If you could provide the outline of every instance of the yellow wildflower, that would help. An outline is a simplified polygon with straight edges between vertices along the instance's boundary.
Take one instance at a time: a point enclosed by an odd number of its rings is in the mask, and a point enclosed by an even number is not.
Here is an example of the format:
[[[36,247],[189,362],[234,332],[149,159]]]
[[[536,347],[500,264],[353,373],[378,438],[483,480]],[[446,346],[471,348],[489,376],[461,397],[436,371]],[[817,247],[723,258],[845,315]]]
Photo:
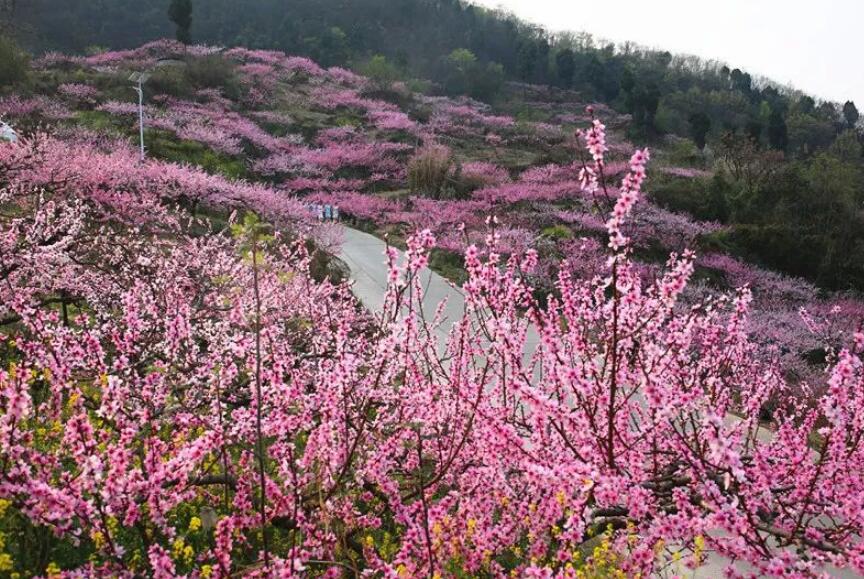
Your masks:
[[[182,555],[185,544],[184,540],[181,538],[177,538],[172,545],[173,549],[173,555],[176,560],[178,558]]]
[[[190,520],[188,528],[189,532],[195,532],[199,530],[202,526],[202,522],[200,518],[194,515]]]
[[[106,541],[104,536],[102,532],[97,530],[91,531],[91,539],[93,540],[94,544],[97,549],[102,549],[106,545]]]
[[[694,552],[694,558],[697,564],[701,564],[702,560],[703,553],[705,548],[705,538],[701,535],[695,536],[694,543],[695,547]]]
[[[13,561],[10,554],[6,553],[2,553],[0,556],[0,571],[11,571],[13,568]]]

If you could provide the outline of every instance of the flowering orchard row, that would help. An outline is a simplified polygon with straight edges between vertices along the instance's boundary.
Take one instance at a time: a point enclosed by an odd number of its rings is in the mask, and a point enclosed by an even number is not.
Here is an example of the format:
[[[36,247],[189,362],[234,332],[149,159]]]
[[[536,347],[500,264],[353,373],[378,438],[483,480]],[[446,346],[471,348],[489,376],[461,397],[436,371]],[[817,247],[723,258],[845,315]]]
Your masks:
[[[864,573],[864,363],[864,335],[857,333],[832,358],[826,387],[805,405],[790,395],[789,384],[748,336],[751,292],[683,301],[695,270],[692,253],[675,254],[651,282],[641,274],[628,228],[639,206],[649,152],[635,151],[603,225],[607,257],[590,279],[560,268],[549,303],[539,304],[528,281],[539,261],[533,248],[507,257],[498,250],[500,231],[465,250],[465,311],[442,348],[434,328],[441,320],[423,317],[421,272],[436,241],[428,229],[408,238],[405,265],[388,249],[390,280],[381,314],[371,317],[359,308],[347,285],[313,279],[300,223],[263,189],[156,162],[137,165],[131,152],[104,152],[97,138],[63,142],[43,137],[0,148],[0,357],[0,566],[4,573],[85,576],[221,577],[244,576],[478,576],[573,577],[673,573],[711,561],[728,561],[733,577],[746,567],[771,576],[810,577],[836,567]],[[189,213],[183,195],[199,195],[212,208],[258,206],[277,231],[250,213],[219,233]],[[578,194],[603,196],[603,127],[598,123]],[[777,430],[768,436],[759,419],[772,403]],[[530,325],[542,338],[535,350],[525,344]]]
[[[240,194],[248,199],[267,199],[262,212],[295,196],[342,207],[344,213],[379,230],[404,236],[427,227],[455,262],[471,243],[484,247],[487,214],[498,216],[499,251],[509,256],[537,250],[539,262],[531,282],[543,293],[553,292],[559,270],[565,265],[573,275],[592,277],[605,262],[605,212],[618,194],[617,183],[626,172],[633,145],[604,128],[602,142],[594,141],[585,161],[602,152],[605,164],[593,187],[583,188],[582,162],[571,162],[581,154],[572,135],[575,127],[591,127],[592,115],[582,113],[576,102],[540,87],[516,86],[534,110],[546,116],[543,122],[518,121],[476,101],[420,95],[398,82],[387,87],[341,68],[324,69],[311,61],[270,51],[192,47],[187,50],[171,41],[158,41],[133,50],[78,57],[50,53],[35,63],[44,92],[0,97],[0,113],[25,129],[47,123],[56,127],[55,136],[74,143],[82,123],[98,119],[94,130],[127,137],[135,134],[137,106],[126,81],[129,71],[156,67],[152,90],[171,90],[172,85],[159,77],[210,64],[229,73],[217,83],[175,94],[151,94],[145,109],[148,137],[162,135],[183,143],[194,142],[235,162],[247,177],[272,186]],[[855,327],[864,309],[857,299],[822,295],[813,285],[769,272],[723,254],[706,251],[696,257],[696,280],[687,294],[688,301],[748,284],[754,295],[753,337],[770,347],[766,355],[782,359],[784,369],[797,381],[823,382],[822,345],[801,318],[800,309],[829,314],[846,331]],[[640,273],[647,282],[657,278],[668,252],[683,252],[724,229],[716,223],[700,222],[644,202],[625,226]],[[406,190],[411,162],[432,148],[447,165],[437,198]],[[664,179],[701,179],[711,175],[710,170],[673,166],[658,169]],[[600,104],[595,109],[620,127],[625,121]],[[186,185],[193,206],[199,202],[198,185]]]
[[[149,133],[168,134],[170,139],[197,143],[245,167],[244,176],[268,183],[280,192],[246,191],[247,200],[262,197],[269,206],[293,196],[305,196],[307,201],[341,206],[345,214],[377,229],[403,236],[428,227],[455,262],[471,243],[483,247],[488,233],[486,215],[498,216],[499,251],[509,256],[537,250],[539,263],[531,282],[543,293],[553,292],[559,270],[565,265],[573,275],[593,277],[605,261],[605,212],[618,194],[617,183],[626,172],[633,145],[604,128],[602,142],[593,142],[587,161],[602,150],[605,164],[595,186],[584,189],[580,172],[585,162],[571,163],[580,153],[572,134],[575,127],[591,126],[592,118],[574,102],[539,87],[516,87],[535,111],[545,114],[546,122],[517,121],[475,101],[418,95],[399,83],[386,87],[341,68],[325,69],[308,60],[270,51],[193,47],[186,51],[174,42],[161,41],[133,50],[78,57],[50,54],[35,63],[47,89],[42,93],[0,97],[0,113],[25,129],[47,123],[56,126],[55,137],[76,139],[80,123],[97,115],[96,129],[117,136],[134,136],[138,105],[125,81],[129,71],[157,67],[153,90],[171,88],[159,76],[210,62],[230,73],[221,85],[202,87],[176,95],[152,94],[144,110]],[[847,296],[824,296],[812,285],[757,268],[724,254],[704,251],[696,259],[696,279],[685,296],[691,301],[747,284],[754,293],[754,316],[751,335],[770,348],[765,354],[782,360],[784,369],[797,381],[824,382],[823,346],[799,316],[802,308],[834,317],[833,325],[849,331],[861,320],[862,303]],[[638,206],[626,226],[640,274],[647,282],[657,279],[666,254],[696,247],[701,240],[723,230],[719,224],[700,222],[646,202]],[[433,148],[446,164],[441,194],[435,198],[405,191],[411,162]],[[665,179],[703,179],[710,171],[672,165],[656,171]],[[620,127],[625,121],[600,104],[595,109]],[[201,200],[196,186],[182,185],[190,190],[193,206]]]

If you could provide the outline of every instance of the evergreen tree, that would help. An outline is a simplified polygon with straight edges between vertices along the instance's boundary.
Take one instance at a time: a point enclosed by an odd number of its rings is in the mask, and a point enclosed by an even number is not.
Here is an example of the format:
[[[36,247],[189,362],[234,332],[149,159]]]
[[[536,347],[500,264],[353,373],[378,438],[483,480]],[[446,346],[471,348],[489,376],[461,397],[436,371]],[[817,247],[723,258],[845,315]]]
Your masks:
[[[786,123],[782,113],[778,110],[773,110],[770,115],[768,126],[768,139],[771,147],[778,150],[786,151],[788,147],[788,131]]]
[[[847,101],[844,105],[843,110],[843,114],[847,124],[849,128],[855,128],[860,118],[860,114],[854,102],[852,101]]]
[[[557,53],[555,57],[557,72],[558,84],[563,88],[570,88],[572,85],[576,66],[575,55],[572,49],[566,48]]]
[[[192,6],[192,0],[171,0],[169,11],[169,17],[176,27],[176,39],[186,45],[191,44]]]
[[[712,125],[710,117],[702,111],[692,114],[689,120],[690,126],[691,136],[700,150],[704,149],[706,145],[706,139]]]

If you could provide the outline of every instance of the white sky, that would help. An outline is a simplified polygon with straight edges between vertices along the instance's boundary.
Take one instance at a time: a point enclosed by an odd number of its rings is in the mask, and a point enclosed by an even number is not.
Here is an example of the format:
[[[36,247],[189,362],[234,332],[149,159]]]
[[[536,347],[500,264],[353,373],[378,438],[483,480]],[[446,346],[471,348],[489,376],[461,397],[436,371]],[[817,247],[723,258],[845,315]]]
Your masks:
[[[641,45],[723,61],[757,76],[765,76],[781,84],[789,84],[816,97],[838,101],[855,100],[860,110],[864,108],[864,0],[686,0],[472,0],[475,4],[505,8],[525,19],[556,31],[582,31],[616,42],[631,41]]]

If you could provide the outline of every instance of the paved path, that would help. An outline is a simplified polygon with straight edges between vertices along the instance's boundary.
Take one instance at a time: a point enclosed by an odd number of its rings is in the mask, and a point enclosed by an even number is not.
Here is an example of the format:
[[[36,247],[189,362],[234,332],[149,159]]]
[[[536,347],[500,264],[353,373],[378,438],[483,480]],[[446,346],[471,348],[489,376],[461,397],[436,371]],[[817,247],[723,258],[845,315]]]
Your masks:
[[[385,242],[370,234],[346,227],[343,231],[343,246],[339,256],[349,267],[353,284],[354,293],[367,309],[377,314],[383,306],[388,277],[388,269],[384,253],[386,248]],[[447,300],[444,322],[438,330],[442,339],[445,339],[454,322],[462,317],[464,310],[464,297],[461,291],[450,282],[438,274],[425,267],[421,273],[421,282],[424,289],[423,310],[428,319],[432,317],[441,301]],[[400,251],[400,265],[404,265],[404,253]]]
[[[388,272],[384,254],[386,246],[385,242],[370,234],[346,227],[343,231],[343,245],[339,256],[349,267],[353,284],[354,293],[365,307],[376,314],[382,308],[387,284]],[[443,322],[436,330],[443,346],[453,324],[463,316],[465,301],[462,291],[450,281],[425,267],[421,272],[420,279],[424,290],[423,301],[423,312],[427,319],[431,319],[442,301],[447,300]],[[526,343],[526,357],[534,352],[539,341],[536,331],[529,327]],[[404,253],[400,251],[400,265],[404,264]]]
[[[339,256],[350,269],[354,293],[365,307],[376,313],[382,309],[387,284],[388,272],[384,254],[386,243],[374,236],[345,226],[343,230],[343,244]],[[442,345],[446,340],[450,329],[455,321],[462,317],[464,310],[464,296],[459,287],[426,267],[421,273],[421,279],[424,289],[423,310],[428,319],[433,316],[439,304],[446,299],[445,320],[437,330]],[[728,564],[727,560],[709,554],[704,565],[695,570],[689,570],[682,565],[671,573],[681,577],[705,579],[724,576],[723,571]],[[539,341],[536,330],[529,328],[526,344],[526,358],[533,354]],[[831,576],[839,577],[858,577],[853,573],[830,569]],[[760,440],[767,441],[773,435],[766,429],[760,429],[757,435]],[[747,573],[753,571],[748,565],[736,564],[736,571]],[[400,252],[400,264],[404,263],[404,253]],[[737,419],[731,415],[726,420],[731,422]]]

